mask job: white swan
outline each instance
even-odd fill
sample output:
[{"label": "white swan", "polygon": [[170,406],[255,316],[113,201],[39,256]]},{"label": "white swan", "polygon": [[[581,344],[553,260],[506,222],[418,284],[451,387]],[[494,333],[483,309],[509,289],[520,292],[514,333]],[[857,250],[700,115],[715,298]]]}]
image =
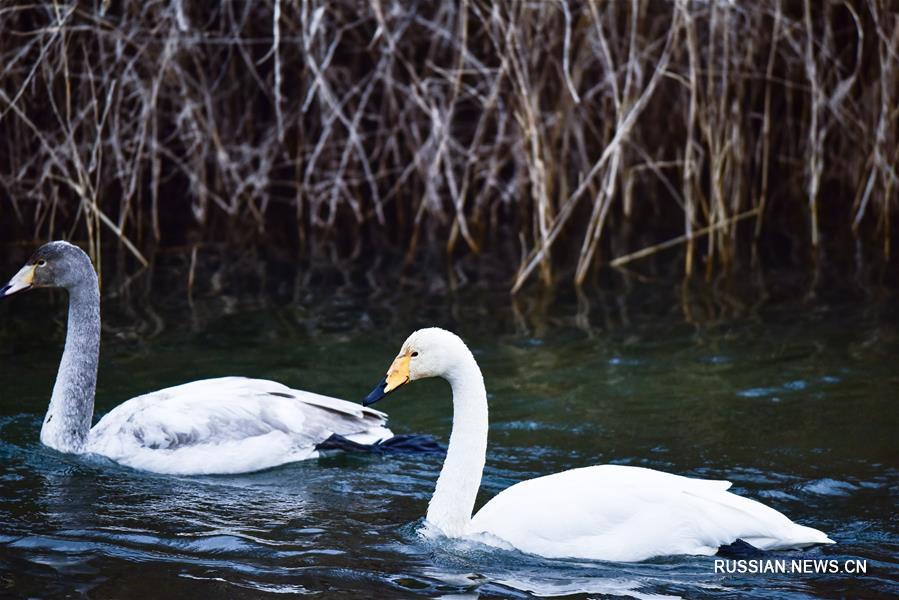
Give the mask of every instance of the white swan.
[{"label": "white swan", "polygon": [[453,388],[453,426],[446,458],[427,512],[425,533],[437,533],[452,538],[472,536],[492,545],[510,546],[524,552],[548,557],[620,561],[638,561],[658,556],[683,554],[712,555],[722,546],[742,540],[761,550],[796,548],[832,542],[823,532],[794,523],[781,513],[758,502],[729,493],[730,482],[694,479],[638,467],[606,465],[575,469],[518,483],[496,495],[475,516],[471,517],[485,462],[488,430],[488,410],[483,377],[469,349],[459,337],[440,328],[419,329],[407,339],[384,380],[363,402],[367,407],[405,383],[428,377],[444,377]]},{"label": "white swan", "polygon": [[69,292],[69,316],[65,348],[40,436],[42,443],[63,453],[101,455],[128,467],[165,474],[231,474],[258,470],[318,456],[320,446],[333,435],[367,446],[391,438],[385,414],[350,402],[290,388],[275,382],[237,377],[203,380],[157,391],[129,400],[110,411],[91,430],[100,342],[100,298],[97,277],[89,258],[81,249],[65,242],[52,242],[41,247],[0,292],[0,298],[35,287],[60,287]]}]

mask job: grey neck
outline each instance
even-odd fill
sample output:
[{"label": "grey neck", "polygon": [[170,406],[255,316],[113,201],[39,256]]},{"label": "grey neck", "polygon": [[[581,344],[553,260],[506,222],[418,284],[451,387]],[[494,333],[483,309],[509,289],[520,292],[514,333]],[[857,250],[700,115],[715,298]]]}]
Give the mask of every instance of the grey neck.
[{"label": "grey neck", "polygon": [[61,452],[78,453],[83,452],[91,426],[93,415],[100,342],[100,298],[98,282],[93,268],[89,266],[76,285],[68,289],[69,295],[68,327],[65,345],[50,403],[41,431],[41,442]]}]

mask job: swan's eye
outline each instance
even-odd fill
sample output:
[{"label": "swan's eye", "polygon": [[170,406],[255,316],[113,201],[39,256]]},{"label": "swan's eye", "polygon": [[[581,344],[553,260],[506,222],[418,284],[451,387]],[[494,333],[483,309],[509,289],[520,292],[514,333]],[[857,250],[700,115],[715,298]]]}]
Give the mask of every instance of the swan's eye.
[{"label": "swan's eye", "polygon": [[41,259],[35,264],[39,267],[43,267],[47,264],[46,261],[47,260]]},{"label": "swan's eye", "polygon": [[418,356],[420,354],[416,351],[411,353],[411,357],[414,358]]}]

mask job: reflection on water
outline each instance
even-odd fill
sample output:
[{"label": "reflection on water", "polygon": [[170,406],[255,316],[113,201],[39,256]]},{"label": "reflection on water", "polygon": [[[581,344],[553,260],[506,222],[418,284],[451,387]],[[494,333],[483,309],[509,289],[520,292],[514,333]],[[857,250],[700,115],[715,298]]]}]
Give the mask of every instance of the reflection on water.
[{"label": "reflection on water", "polygon": [[[737,282],[726,291],[689,289],[650,283],[630,283],[619,293],[592,291],[587,297],[527,298],[512,304],[504,289],[482,284],[458,291],[419,289],[407,281],[391,289],[366,285],[364,274],[339,281],[328,275],[261,273],[255,268],[236,286],[234,276],[206,277],[189,300],[177,270],[120,289],[108,283],[97,415],[138,393],[203,377],[242,373],[350,399],[359,399],[382,375],[399,344],[413,328],[433,324],[451,327],[468,340],[485,373],[491,404],[490,450],[479,504],[516,481],[573,467],[608,462],[647,466],[689,475],[732,480],[736,492],[764,500],[800,522],[827,531],[839,544],[775,557],[867,559],[868,575],[715,575],[711,558],[683,557],[624,564],[548,560],[462,541],[450,543],[421,539],[416,534],[443,458],[437,454],[337,455],[243,476],[182,478],[143,474],[103,462],[64,456],[41,447],[37,439],[63,341],[63,297],[39,291],[0,304],[0,594],[51,596],[79,593],[100,597],[150,598],[201,594],[253,598],[266,594],[326,593],[330,597],[435,597],[628,596],[636,598],[866,596],[887,593],[899,575],[895,510],[899,489],[896,397],[899,320],[894,296],[833,287],[809,300],[805,282],[790,281],[760,293],[754,282]],[[449,388],[444,382],[428,380],[385,400],[395,432],[431,432],[446,440],[450,425]]]}]

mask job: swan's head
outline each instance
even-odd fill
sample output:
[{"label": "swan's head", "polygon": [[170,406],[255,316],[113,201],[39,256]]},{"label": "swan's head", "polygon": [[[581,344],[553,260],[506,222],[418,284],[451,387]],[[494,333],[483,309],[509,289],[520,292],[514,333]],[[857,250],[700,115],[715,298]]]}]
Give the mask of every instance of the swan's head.
[{"label": "swan's head", "polygon": [[391,365],[384,380],[362,401],[365,406],[375,403],[399,387],[409,382],[430,377],[451,378],[453,372],[463,358],[471,359],[471,352],[460,338],[451,332],[438,328],[426,328],[417,331],[410,335],[404,343],[398,355]]},{"label": "swan's head", "polygon": [[65,241],[55,241],[41,246],[7,284],[0,289],[0,297],[8,296],[18,292],[38,287],[53,287],[71,289],[87,281],[91,281],[96,277],[90,258],[79,248]]}]

